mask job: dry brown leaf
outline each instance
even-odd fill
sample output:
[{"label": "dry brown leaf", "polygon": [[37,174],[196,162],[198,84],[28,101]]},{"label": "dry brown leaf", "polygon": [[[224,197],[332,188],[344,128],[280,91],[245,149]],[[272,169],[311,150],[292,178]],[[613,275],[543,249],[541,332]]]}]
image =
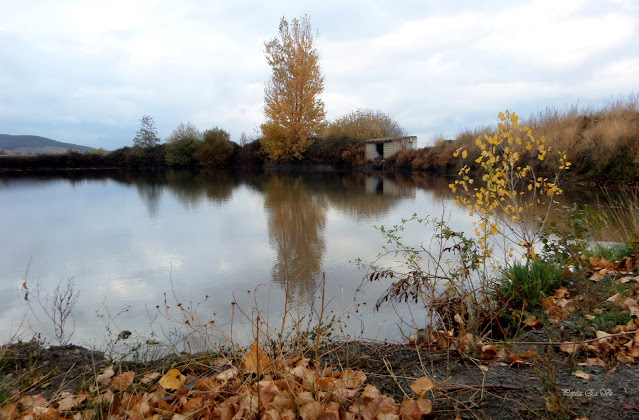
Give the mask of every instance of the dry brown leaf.
[{"label": "dry brown leaf", "polygon": [[402,419],[411,420],[420,420],[423,415],[429,414],[432,410],[432,404],[430,400],[420,398],[416,400],[409,399],[405,398],[402,403],[400,407],[399,413]]},{"label": "dry brown leaf", "polygon": [[587,380],[591,379],[591,375],[584,372],[585,371],[578,370],[572,373],[572,374],[577,377]]},{"label": "dry brown leaf", "polygon": [[526,366],[530,365],[530,363],[525,360],[521,357],[515,353],[514,353],[510,355],[511,366],[517,367]]},{"label": "dry brown leaf", "polygon": [[543,322],[539,321],[537,317],[533,315],[531,315],[524,319],[524,324],[532,328],[533,329],[539,329],[543,327]]},{"label": "dry brown leaf", "polygon": [[59,415],[59,411],[51,407],[39,406],[33,406],[33,417],[40,420],[53,420],[58,419]]},{"label": "dry brown leaf", "polygon": [[269,368],[271,363],[270,359],[259,346],[257,340],[255,340],[252,346],[250,351],[244,357],[241,362],[244,369],[254,373],[258,373],[262,374]]},{"label": "dry brown leaf", "polygon": [[111,365],[104,370],[102,374],[101,374],[96,377],[96,381],[100,384],[104,385],[108,385],[112,377],[113,377],[115,373],[113,369],[113,365]]},{"label": "dry brown leaf", "polygon": [[569,354],[572,354],[578,351],[580,347],[580,343],[567,342],[565,342],[560,344],[559,349]]},{"label": "dry brown leaf", "polygon": [[128,371],[116,376],[112,378],[111,384],[112,388],[117,391],[123,391],[127,389],[132,383],[134,379],[135,375],[135,371]]},{"label": "dry brown leaf", "polygon": [[199,410],[203,407],[203,397],[193,397],[186,399],[182,406],[182,412],[185,413],[191,413],[195,412]]},{"label": "dry brown leaf", "polygon": [[399,420],[400,418],[400,416],[394,413],[380,413],[374,418],[377,420]]},{"label": "dry brown leaf", "polygon": [[580,366],[597,366],[606,367],[606,364],[602,359],[598,358],[588,358],[587,357],[586,362],[577,364]]},{"label": "dry brown leaf", "polygon": [[140,379],[140,383],[144,385],[148,385],[152,383],[156,380],[161,376],[161,372],[150,372],[146,374]]},{"label": "dry brown leaf", "polygon": [[381,400],[377,410],[381,413],[395,413],[397,408],[394,399],[390,397],[386,396],[381,396]]},{"label": "dry brown leaf", "polygon": [[[324,414],[331,415],[329,414],[333,414],[335,415],[334,419],[337,420],[339,419],[339,415],[340,405],[339,403],[335,401],[331,401],[326,404],[324,408]],[[327,419],[332,417],[326,417]]]},{"label": "dry brown leaf", "polygon": [[482,345],[481,348],[482,358],[487,359],[492,359],[496,357],[497,355],[497,346],[493,345]]},{"label": "dry brown leaf", "polygon": [[87,396],[85,395],[70,395],[72,396],[67,396],[58,402],[57,410],[61,412],[69,410],[73,408],[77,405],[86,400]]},{"label": "dry brown leaf", "polygon": [[131,410],[129,411],[129,415],[128,417],[132,419],[142,419],[146,418],[150,411],[150,407],[147,401],[141,401],[133,406]]},{"label": "dry brown leaf", "polygon": [[231,379],[237,376],[238,372],[237,368],[233,367],[232,367],[218,374],[215,378],[222,383],[225,383]]},{"label": "dry brown leaf", "polygon": [[348,369],[344,370],[342,374],[337,381],[333,382],[336,388],[341,388],[356,389],[360,388],[367,378],[366,374],[361,371],[355,371]]},{"label": "dry brown leaf", "polygon": [[619,293],[616,293],[616,294],[610,297],[606,300],[607,302],[616,303],[620,303],[623,298]]},{"label": "dry brown leaf", "polygon": [[307,403],[299,407],[299,411],[300,417],[302,420],[313,420],[318,419],[319,415],[323,413],[323,409],[322,405],[318,402],[313,400],[313,401]]},{"label": "dry brown leaf", "polygon": [[215,377],[207,377],[199,379],[196,383],[196,388],[201,391],[208,392],[217,392],[222,386]]},{"label": "dry brown leaf", "polygon": [[617,283],[624,284],[634,280],[635,281],[639,282],[639,276],[635,276],[629,275],[628,276],[624,276],[617,279],[616,280],[615,282]]},{"label": "dry brown leaf", "polygon": [[635,300],[629,297],[623,301],[622,306],[628,309],[635,317],[639,318],[639,306]]},{"label": "dry brown leaf", "polygon": [[421,397],[428,391],[432,389],[434,386],[433,382],[427,377],[422,377],[413,382],[410,386],[413,391],[416,394]]},{"label": "dry brown leaf", "polygon": [[538,353],[534,350],[533,351],[532,349],[518,355],[521,357],[528,358],[533,358],[538,357]]},{"label": "dry brown leaf", "polygon": [[12,403],[3,405],[5,406],[0,407],[0,417],[4,419],[13,419],[18,418],[19,412],[18,408],[18,404],[19,403],[16,402]]},{"label": "dry brown leaf", "polygon": [[371,401],[379,397],[381,395],[380,391],[374,386],[369,384],[364,387],[364,388],[360,396],[365,402]]},{"label": "dry brown leaf", "polygon": [[263,406],[267,408],[271,408],[271,404],[279,393],[280,392],[276,386],[272,382],[266,386],[260,388],[259,393],[260,401]]},{"label": "dry brown leaf", "polygon": [[159,380],[159,384],[163,389],[168,390],[177,390],[181,388],[184,384],[186,379],[184,375],[177,369],[171,369]]},{"label": "dry brown leaf", "polygon": [[479,369],[485,372],[486,372],[490,369],[487,366],[483,365],[478,365]]},{"label": "dry brown leaf", "polygon": [[294,401],[289,391],[283,390],[278,393],[273,400],[271,405],[279,411],[282,411],[286,409],[292,409],[297,408]]},{"label": "dry brown leaf", "polygon": [[296,395],[297,399],[297,404],[302,405],[307,404],[315,400],[314,399],[313,395],[311,392],[305,391],[306,392],[301,392]]}]

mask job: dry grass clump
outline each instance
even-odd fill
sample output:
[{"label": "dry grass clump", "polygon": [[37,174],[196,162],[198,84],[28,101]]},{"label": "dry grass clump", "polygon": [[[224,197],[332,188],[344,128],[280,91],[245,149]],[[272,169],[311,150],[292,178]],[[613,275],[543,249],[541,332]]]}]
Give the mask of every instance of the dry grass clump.
[{"label": "dry grass clump", "polygon": [[573,162],[576,173],[600,176],[608,172],[615,178],[636,175],[636,168],[622,168],[621,164],[633,166],[639,164],[639,143],[635,140],[639,139],[639,94],[632,94],[627,97],[609,102],[600,109],[572,107],[565,111],[549,108],[531,117],[525,124],[531,127],[537,133],[546,137],[548,145],[558,150],[566,150],[569,161]]},{"label": "dry grass clump", "polygon": [[[639,175],[639,93],[634,93],[626,97],[611,101],[600,108],[572,106],[564,111],[549,107],[531,116],[520,124],[530,128],[540,137],[545,136],[547,146],[554,150],[566,151],[566,160],[572,163],[571,175],[591,178],[636,179]],[[459,168],[451,154],[458,149],[466,150],[469,156],[478,156],[480,152],[475,142],[477,138],[494,135],[494,127],[480,127],[462,131],[451,141],[437,135],[434,146],[400,152],[396,159],[397,170],[424,172],[441,175],[456,175]],[[537,168],[542,171],[555,166],[557,162],[550,160]]]}]

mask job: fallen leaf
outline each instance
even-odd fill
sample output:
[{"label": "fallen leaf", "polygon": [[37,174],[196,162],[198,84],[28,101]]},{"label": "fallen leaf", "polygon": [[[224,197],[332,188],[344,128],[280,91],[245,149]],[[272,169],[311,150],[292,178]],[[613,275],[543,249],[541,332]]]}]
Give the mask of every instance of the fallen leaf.
[{"label": "fallen leaf", "polygon": [[146,374],[140,379],[140,383],[144,385],[148,385],[152,383],[158,378],[161,376],[161,372],[150,372]]},{"label": "fallen leaf", "polygon": [[572,373],[572,374],[577,377],[587,380],[591,379],[591,375],[584,372],[585,371],[578,370]]},{"label": "fallen leaf", "polygon": [[434,387],[433,383],[430,379],[426,377],[422,377],[413,382],[410,386],[413,391],[416,394],[421,397],[428,391]]},{"label": "fallen leaf", "polygon": [[639,318],[639,306],[635,300],[629,297],[623,301],[622,306],[628,309],[635,317]]},{"label": "fallen leaf", "polygon": [[257,374],[258,373],[262,374],[267,370],[271,363],[270,359],[259,346],[257,340],[255,340],[252,346],[250,351],[244,357],[241,362],[244,369]]},{"label": "fallen leaf", "polygon": [[296,406],[292,396],[289,391],[283,390],[278,393],[273,400],[271,404],[273,407],[279,411],[282,411],[286,409],[291,409],[296,408]]},{"label": "fallen leaf", "polygon": [[112,377],[113,377],[115,373],[113,369],[113,365],[111,365],[104,370],[102,374],[101,374],[96,377],[96,381],[100,384],[104,385],[108,385]]},{"label": "fallen leaf", "polygon": [[482,357],[485,359],[492,359],[496,357],[497,355],[497,346],[495,345],[482,345],[481,348]]},{"label": "fallen leaf", "polygon": [[371,401],[379,397],[381,395],[380,391],[374,386],[369,384],[364,387],[364,388],[360,396],[364,401]]},{"label": "fallen leaf", "polygon": [[524,319],[524,324],[532,328],[533,329],[539,329],[543,327],[543,323],[537,319],[537,317],[533,315],[531,315]]},{"label": "fallen leaf", "polygon": [[519,355],[520,357],[529,358],[533,358],[538,357],[538,353],[534,350],[531,349]]},{"label": "fallen leaf", "polygon": [[192,413],[197,411],[201,409],[203,405],[203,397],[192,397],[187,399],[185,403],[183,404],[182,409],[183,413]]},{"label": "fallen leaf", "polygon": [[237,376],[238,372],[237,368],[233,367],[232,367],[218,374],[215,378],[219,381],[223,383],[224,383]]},{"label": "fallen leaf", "polygon": [[135,371],[127,371],[117,376],[113,377],[111,386],[112,386],[114,390],[119,391],[123,391],[127,389],[132,383],[134,379],[135,375]]},{"label": "fallen leaf", "polygon": [[367,378],[366,374],[360,371],[356,371],[348,369],[344,370],[342,374],[336,382],[335,380],[335,387],[338,388],[344,387],[350,389],[356,389],[360,388]]},{"label": "fallen leaf", "polygon": [[186,378],[181,373],[178,369],[171,369],[159,380],[159,384],[163,389],[168,390],[176,390],[180,389],[184,385]]},{"label": "fallen leaf", "polygon": [[587,357],[586,362],[577,364],[580,366],[595,366],[606,367],[606,364],[602,359],[598,358],[588,358]]},{"label": "fallen leaf", "polygon": [[526,361],[518,355],[514,353],[510,355],[511,366],[517,367],[526,366],[530,365],[530,363]]},{"label": "fallen leaf", "polygon": [[208,392],[217,392],[222,386],[215,377],[207,377],[199,379],[196,383],[196,388],[201,391]]},{"label": "fallen leaf", "polygon": [[490,369],[486,366],[484,365],[478,365],[479,369],[480,369],[485,372],[486,372]]},{"label": "fallen leaf", "polygon": [[634,408],[635,407],[631,405],[626,403],[627,404],[623,404],[622,408],[625,410],[633,410]]},{"label": "fallen leaf", "polygon": [[577,343],[569,342],[565,342],[560,344],[560,350],[561,350],[569,354],[572,354],[579,350],[581,344]]},{"label": "fallen leaf", "polygon": [[323,378],[317,378],[316,382],[320,388],[321,389],[325,391],[329,390],[329,386],[333,384],[335,381],[335,379],[331,377],[327,377]]},{"label": "fallen leaf", "polygon": [[73,408],[80,403],[87,399],[87,395],[82,395],[78,396],[72,395],[73,396],[68,396],[59,401],[57,407],[58,411],[62,412],[63,411],[67,411]]},{"label": "fallen leaf", "polygon": [[420,398],[416,400],[405,398],[402,403],[400,407],[399,413],[402,419],[411,420],[417,420],[421,419],[423,415],[429,414],[432,410],[432,404],[430,400]]},{"label": "fallen leaf", "polygon": [[318,419],[319,415],[323,413],[323,409],[322,405],[318,402],[313,400],[313,401],[307,403],[301,406],[299,409],[300,418],[303,420],[314,419]]}]

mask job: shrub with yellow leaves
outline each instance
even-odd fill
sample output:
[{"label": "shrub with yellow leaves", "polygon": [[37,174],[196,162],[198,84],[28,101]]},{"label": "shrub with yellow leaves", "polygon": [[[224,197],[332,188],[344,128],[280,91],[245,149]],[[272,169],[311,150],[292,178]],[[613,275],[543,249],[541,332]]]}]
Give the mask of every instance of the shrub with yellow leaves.
[{"label": "shrub with yellow leaves", "polygon": [[[475,140],[480,152],[479,156],[474,159],[474,163],[464,164],[458,173],[458,178],[448,186],[456,195],[455,202],[466,207],[472,216],[477,215],[478,219],[474,224],[479,246],[482,251],[485,263],[493,255],[494,251],[490,238],[500,234],[509,246],[505,247],[509,256],[513,257],[514,249],[513,243],[522,248],[524,257],[528,259],[535,258],[534,245],[539,238],[540,229],[528,223],[533,206],[545,206],[547,212],[550,208],[556,195],[563,194],[558,184],[560,173],[567,170],[570,166],[565,152],[557,152],[558,167],[554,169],[554,176],[550,179],[539,174],[549,172],[548,158],[553,151],[551,147],[547,146],[545,137],[536,138],[530,128],[519,126],[517,113],[507,111],[499,113],[498,129],[493,135],[485,134]],[[453,155],[466,161],[469,152],[460,148]]]}]

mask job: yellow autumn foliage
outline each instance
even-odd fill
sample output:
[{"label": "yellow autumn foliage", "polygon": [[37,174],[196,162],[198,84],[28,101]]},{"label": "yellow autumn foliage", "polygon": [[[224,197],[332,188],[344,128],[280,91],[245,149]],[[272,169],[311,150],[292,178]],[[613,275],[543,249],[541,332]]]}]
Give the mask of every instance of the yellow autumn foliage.
[{"label": "yellow autumn foliage", "polygon": [[266,121],[261,127],[263,136],[262,147],[272,160],[289,160],[293,158],[301,159],[305,151],[312,142],[312,136],[322,133],[325,117],[324,104],[319,97],[324,88],[324,80],[319,63],[319,53],[316,49],[309,16],[305,15],[302,19],[293,19],[290,24],[283,17],[280,23],[278,36],[265,44],[267,62],[272,68],[271,79],[265,87],[264,109]]}]

